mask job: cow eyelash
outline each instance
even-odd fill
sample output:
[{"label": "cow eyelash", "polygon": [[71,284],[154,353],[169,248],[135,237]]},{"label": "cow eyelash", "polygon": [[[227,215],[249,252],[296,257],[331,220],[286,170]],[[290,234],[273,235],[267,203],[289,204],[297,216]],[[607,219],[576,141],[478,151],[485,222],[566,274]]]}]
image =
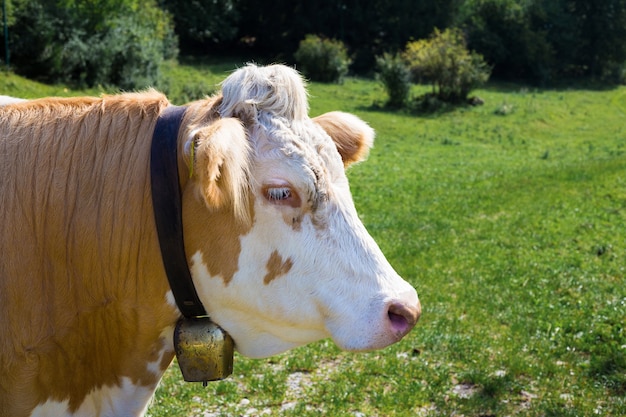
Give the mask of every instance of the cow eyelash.
[{"label": "cow eyelash", "polygon": [[300,208],[302,203],[297,191],[291,186],[283,184],[265,185],[262,190],[262,194],[269,203],[279,206],[288,206],[294,208]]},{"label": "cow eyelash", "polygon": [[289,199],[292,195],[291,189],[288,187],[276,187],[272,188],[268,188],[266,191],[266,197],[269,201],[274,202],[278,202],[283,201]]}]

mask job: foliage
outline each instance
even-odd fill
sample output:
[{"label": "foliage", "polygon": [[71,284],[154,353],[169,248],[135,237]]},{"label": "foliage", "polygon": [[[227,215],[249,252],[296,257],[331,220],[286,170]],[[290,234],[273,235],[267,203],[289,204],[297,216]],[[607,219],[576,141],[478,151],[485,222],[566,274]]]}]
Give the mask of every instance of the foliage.
[{"label": "foliage", "polygon": [[207,47],[214,47],[220,44],[227,44],[237,38],[240,15],[239,0],[207,1],[169,0],[162,0],[163,7],[173,16],[174,24],[181,43],[181,47],[186,51],[193,51],[193,46],[200,50]]},{"label": "foliage", "polygon": [[548,0],[543,0],[542,4],[546,12],[546,23],[555,22],[547,36],[554,37],[553,44],[557,52],[557,62],[567,63],[568,67],[558,69],[562,73],[567,73],[572,68],[578,72],[598,79],[610,81],[623,81],[621,72],[626,61],[626,0],[604,0],[600,2],[589,0],[562,0],[557,2],[558,8]]},{"label": "foliage", "polygon": [[261,2],[257,0],[239,0],[240,20],[240,37],[251,41],[258,52],[264,55],[277,56],[283,60],[289,60],[301,41],[307,34],[314,33],[329,39],[339,39],[349,46],[351,55],[354,60],[351,70],[370,74],[375,66],[375,56],[380,55],[384,52],[401,50],[409,39],[427,36],[435,26],[446,27],[452,22],[452,18],[461,0],[393,0],[369,0],[365,2],[356,0],[321,0],[317,1],[297,0],[275,0],[271,2]]},{"label": "foliage", "polygon": [[16,4],[14,12],[15,22],[11,28],[11,38],[12,62],[17,72],[42,80],[73,82],[89,86],[112,84],[124,89],[138,88],[156,84],[159,78],[159,70],[164,59],[175,57],[177,53],[177,42],[173,32],[169,16],[159,8],[154,0],[145,1],[133,0],[94,0],[87,2],[67,0],[32,0]]},{"label": "foliage", "polygon": [[409,69],[400,55],[386,53],[376,59],[377,67],[377,77],[382,83],[388,95],[388,106],[393,107],[400,108],[406,105],[408,100],[411,87],[411,74]]},{"label": "foliage", "polygon": [[324,39],[314,35],[307,35],[300,43],[298,49],[294,55],[300,71],[312,80],[324,82],[341,82],[344,76],[347,74],[350,62],[345,45],[340,41],[332,39]]},{"label": "foliage", "polygon": [[[210,54],[246,54],[259,60],[291,62],[300,41],[313,32],[323,38],[341,40],[346,46],[351,59],[350,71],[370,76],[376,67],[376,56],[401,51],[409,41],[426,38],[436,28],[460,27],[466,33],[468,48],[482,55],[498,78],[529,81],[542,85],[555,84],[562,80],[589,78],[612,84],[626,82],[626,0],[370,0],[366,2],[354,0],[320,0],[315,2],[300,0],[275,0],[271,2],[252,0],[196,1],[173,0],[6,0],[9,29],[10,47],[16,69],[23,74],[49,80],[76,80],[88,83],[103,83],[98,69],[111,65],[110,52],[101,56],[98,44],[105,37],[119,36],[114,45],[129,45],[140,37],[142,44],[131,56],[137,61],[123,71],[115,70],[118,79],[127,79],[127,73],[143,72],[138,81],[126,81],[126,85],[137,85],[158,76],[159,59],[154,60],[158,49],[164,49],[166,57],[176,56],[177,36],[183,53],[199,56]],[[111,26],[119,25],[122,21],[132,27],[115,33]],[[118,52],[118,62],[127,58]]]},{"label": "foliage", "polygon": [[626,50],[626,0],[609,0],[600,2],[589,0],[467,0],[460,9],[457,23],[466,28],[471,48],[481,52],[493,67],[495,75],[516,79],[524,78],[547,84],[561,76],[574,77],[590,76],[605,81],[622,82]]},{"label": "foliage", "polygon": [[535,27],[536,21],[541,19],[542,14],[538,5],[538,1],[523,2],[519,0],[467,0],[461,10],[462,25],[467,29],[468,41],[472,48],[481,52],[494,69],[494,75],[515,79],[531,79],[543,83],[550,82],[553,76],[555,60],[553,47],[548,39],[547,25]]},{"label": "foliage", "polygon": [[470,91],[485,83],[490,77],[490,69],[484,61],[482,56],[474,52],[468,51],[463,34],[459,29],[447,29],[442,32],[436,29],[429,39],[408,42],[404,56],[416,80],[424,80],[430,82],[433,87],[433,91],[439,99],[448,102],[458,102],[466,99]]}]

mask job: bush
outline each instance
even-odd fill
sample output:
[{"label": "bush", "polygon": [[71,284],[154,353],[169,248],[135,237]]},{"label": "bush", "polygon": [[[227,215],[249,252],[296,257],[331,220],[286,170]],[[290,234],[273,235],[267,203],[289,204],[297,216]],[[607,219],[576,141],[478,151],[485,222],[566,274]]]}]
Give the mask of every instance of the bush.
[{"label": "bush", "polygon": [[161,65],[166,57],[172,58],[177,55],[177,41],[173,33],[170,16],[159,8],[154,0],[146,1],[123,0],[125,1],[102,0],[97,3],[102,7],[92,8],[70,3],[63,8],[61,2],[37,0],[21,3],[15,10],[15,23],[12,29],[11,44],[12,62],[17,72],[30,77],[55,82],[60,81],[89,86],[102,85],[113,85],[125,89],[136,89],[157,84]]},{"label": "bush", "polygon": [[303,72],[308,78],[315,81],[328,82],[341,82],[347,73],[351,61],[348,56],[346,47],[341,41],[329,39],[323,39],[315,35],[308,35],[300,43],[294,57],[299,66],[299,70]]},{"label": "bush", "polygon": [[172,52],[167,52],[166,38],[157,36],[158,28],[152,25],[150,20],[145,19],[135,14],[124,16],[120,16],[111,21],[109,29],[103,35],[100,42],[94,43],[90,62],[100,70],[94,71],[94,78],[89,80],[88,84],[112,84],[127,90],[157,85],[160,75],[160,68],[166,55],[172,55]]},{"label": "bush", "polygon": [[433,93],[440,99],[447,102],[457,102],[466,100],[470,91],[485,83],[489,78],[491,70],[485,62],[482,56],[474,52],[468,51],[462,32],[458,29],[447,29],[442,32],[436,29],[429,39],[415,41],[408,43],[403,55],[409,66],[415,80],[431,82],[433,89]]},{"label": "bush", "polygon": [[400,55],[393,55],[386,53],[382,56],[376,58],[377,70],[377,77],[382,83],[388,95],[388,106],[402,108],[408,102],[411,85],[411,74],[409,69]]}]

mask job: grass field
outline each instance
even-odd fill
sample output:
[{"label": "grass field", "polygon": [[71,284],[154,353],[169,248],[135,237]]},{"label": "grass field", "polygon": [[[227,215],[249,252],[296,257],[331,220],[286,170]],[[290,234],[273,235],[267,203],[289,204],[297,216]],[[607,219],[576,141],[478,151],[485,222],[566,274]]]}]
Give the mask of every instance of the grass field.
[{"label": "grass field", "polygon": [[[310,85],[311,114],[339,109],[359,114],[378,131],[377,141],[368,161],[349,170],[354,199],[364,222],[398,272],[418,289],[424,313],[415,330],[399,343],[380,352],[357,354],[341,352],[330,341],[324,341],[264,360],[250,360],[236,355],[234,375],[207,387],[183,382],[175,365],[169,369],[147,414],[151,416],[237,416],[242,415],[321,416],[626,416],[626,88],[538,90],[517,85],[495,85],[477,92],[486,104],[425,116],[383,110],[384,94],[382,87],[373,81],[349,78],[342,86],[315,84]],[[198,92],[192,87],[196,80],[210,90],[230,66],[182,66],[169,67],[170,80],[165,89],[181,100]],[[0,73],[0,94],[23,96],[81,93],[57,87],[40,86]]]}]

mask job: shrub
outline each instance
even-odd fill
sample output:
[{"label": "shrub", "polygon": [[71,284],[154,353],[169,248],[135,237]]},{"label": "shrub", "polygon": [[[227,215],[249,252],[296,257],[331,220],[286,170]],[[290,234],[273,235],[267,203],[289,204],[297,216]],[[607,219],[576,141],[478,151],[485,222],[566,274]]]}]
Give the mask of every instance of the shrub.
[{"label": "shrub", "polygon": [[489,79],[491,70],[485,62],[482,56],[474,52],[470,52],[467,48],[463,33],[458,29],[447,29],[442,32],[436,29],[429,39],[420,40],[408,43],[403,55],[408,64],[415,80],[431,82],[433,88],[433,92],[439,99],[449,102],[456,102],[466,100],[470,91],[483,84]]},{"label": "shrub", "polygon": [[149,20],[135,14],[125,16],[120,16],[112,20],[109,28],[101,38],[101,42],[93,44],[90,62],[101,70],[94,71],[95,79],[89,80],[89,84],[112,84],[126,90],[153,86],[159,81],[161,64],[167,54],[164,36],[157,36],[159,29]]},{"label": "shrub", "polygon": [[81,3],[69,2],[65,7],[62,2],[36,0],[21,3],[15,12],[15,22],[11,36],[13,64],[17,72],[27,76],[48,81],[72,82],[81,85],[114,85],[124,89],[135,89],[157,84],[160,67],[165,58],[174,58],[177,54],[177,42],[173,32],[170,16],[159,8],[155,0],[145,1],[122,0],[124,1],[100,0],[98,8],[85,6]]},{"label": "shrub", "polygon": [[386,53],[382,56],[376,58],[377,70],[377,77],[382,83],[388,95],[388,105],[392,107],[403,107],[408,101],[411,85],[411,74],[409,69],[400,55],[393,55]]},{"label": "shrub", "polygon": [[308,35],[300,43],[294,57],[299,66],[299,68],[306,76],[312,80],[324,82],[341,82],[347,73],[351,61],[348,56],[346,47],[341,41],[330,39],[323,39],[315,35]]}]

